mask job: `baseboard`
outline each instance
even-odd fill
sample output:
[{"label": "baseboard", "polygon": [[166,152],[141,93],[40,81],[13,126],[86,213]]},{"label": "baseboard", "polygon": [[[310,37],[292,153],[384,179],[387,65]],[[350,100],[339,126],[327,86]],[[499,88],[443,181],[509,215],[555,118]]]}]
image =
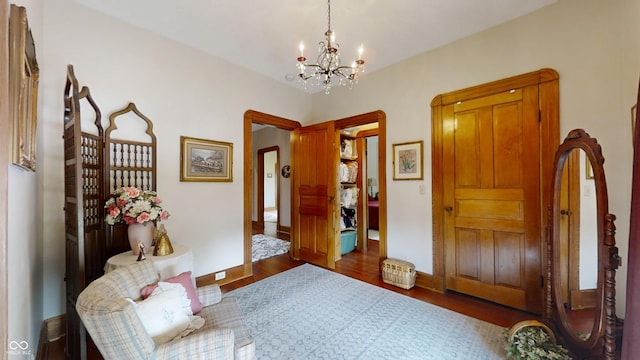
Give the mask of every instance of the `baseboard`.
[{"label": "baseboard", "polygon": [[[230,283],[253,275],[252,273],[251,266],[247,267],[243,265],[221,270],[217,272],[197,277],[196,280],[196,286],[199,287],[214,284],[222,285]],[[215,274],[220,272],[225,270],[226,274],[224,279],[219,280],[215,280]]]},{"label": "baseboard", "polygon": [[66,333],[66,314],[62,314],[55,317],[50,318],[43,321],[39,337],[38,347],[36,357],[37,360],[46,360],[47,356],[45,353],[46,344],[61,339]]},{"label": "baseboard", "polygon": [[570,294],[571,298],[571,305],[572,309],[577,309],[594,308],[597,302],[597,294],[595,289],[586,289],[584,290],[572,290]]},{"label": "baseboard", "polygon": [[417,275],[416,282],[415,286],[442,293],[443,291],[439,281],[439,277],[433,276],[432,274],[424,273],[416,270]]},{"label": "baseboard", "polygon": [[279,224],[278,223],[277,228],[278,233],[290,234],[291,233],[291,229],[290,226],[284,226]]},{"label": "baseboard", "polygon": [[252,221],[252,229],[253,233],[261,233],[265,230],[264,229],[263,223],[261,223],[257,221]]}]

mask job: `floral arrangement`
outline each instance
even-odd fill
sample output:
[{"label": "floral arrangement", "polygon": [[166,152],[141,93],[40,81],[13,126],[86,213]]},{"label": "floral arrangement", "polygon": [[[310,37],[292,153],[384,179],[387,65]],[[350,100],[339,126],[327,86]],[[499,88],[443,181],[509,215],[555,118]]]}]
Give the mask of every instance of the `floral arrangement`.
[{"label": "floral arrangement", "polygon": [[117,189],[105,203],[106,214],[105,221],[110,225],[123,222],[127,224],[139,223],[144,225],[148,222],[158,222],[166,219],[171,215],[159,205],[162,201],[154,191],[144,191],[135,187],[122,187]]}]

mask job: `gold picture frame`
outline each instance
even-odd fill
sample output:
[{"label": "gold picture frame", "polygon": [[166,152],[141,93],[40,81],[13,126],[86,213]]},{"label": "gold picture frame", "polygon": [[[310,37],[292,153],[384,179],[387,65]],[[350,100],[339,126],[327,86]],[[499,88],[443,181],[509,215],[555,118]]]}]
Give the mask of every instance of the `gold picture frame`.
[{"label": "gold picture frame", "polygon": [[410,142],[395,144],[393,144],[393,180],[423,180],[423,141],[416,141],[414,142]]},{"label": "gold picture frame", "polygon": [[36,171],[36,140],[38,87],[39,79],[39,68],[36,60],[35,45],[32,34],[29,27],[25,8],[12,4],[10,9],[9,30],[9,112],[12,126],[11,147],[11,163],[31,171]]},{"label": "gold picture frame", "polygon": [[180,181],[187,182],[233,182],[232,174],[233,144],[231,143],[181,136],[180,138],[181,144]]}]

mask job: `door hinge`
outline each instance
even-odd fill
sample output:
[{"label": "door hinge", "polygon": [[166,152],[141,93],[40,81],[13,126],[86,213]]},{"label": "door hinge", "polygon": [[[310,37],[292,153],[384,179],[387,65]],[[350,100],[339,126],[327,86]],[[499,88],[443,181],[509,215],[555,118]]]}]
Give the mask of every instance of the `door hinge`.
[{"label": "door hinge", "polygon": [[540,123],[542,121],[542,117],[541,110],[539,110],[538,115],[538,119]]},{"label": "door hinge", "polygon": [[540,288],[544,288],[544,276],[541,275],[540,278]]}]

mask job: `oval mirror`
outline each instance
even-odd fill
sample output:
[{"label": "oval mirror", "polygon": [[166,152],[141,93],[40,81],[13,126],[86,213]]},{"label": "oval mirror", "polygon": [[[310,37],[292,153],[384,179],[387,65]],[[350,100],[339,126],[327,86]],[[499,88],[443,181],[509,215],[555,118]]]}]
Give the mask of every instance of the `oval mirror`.
[{"label": "oval mirror", "polygon": [[620,265],[614,238],[615,228],[613,224],[614,216],[608,213],[608,198],[603,166],[604,161],[599,143],[581,129],[571,131],[556,153],[554,165],[553,192],[553,203],[550,207],[549,220],[550,229],[548,243],[548,275],[545,317],[554,328],[561,343],[567,347],[577,359],[615,359],[615,269]]},{"label": "oval mirror", "polygon": [[592,170],[592,166],[584,150],[576,148],[570,150],[562,168],[560,188],[558,230],[559,271],[561,289],[562,305],[565,311],[568,325],[572,332],[580,339],[584,340],[589,338],[597,319],[596,307],[597,289],[597,266],[592,266],[598,262],[597,233],[597,208],[595,183]]}]

